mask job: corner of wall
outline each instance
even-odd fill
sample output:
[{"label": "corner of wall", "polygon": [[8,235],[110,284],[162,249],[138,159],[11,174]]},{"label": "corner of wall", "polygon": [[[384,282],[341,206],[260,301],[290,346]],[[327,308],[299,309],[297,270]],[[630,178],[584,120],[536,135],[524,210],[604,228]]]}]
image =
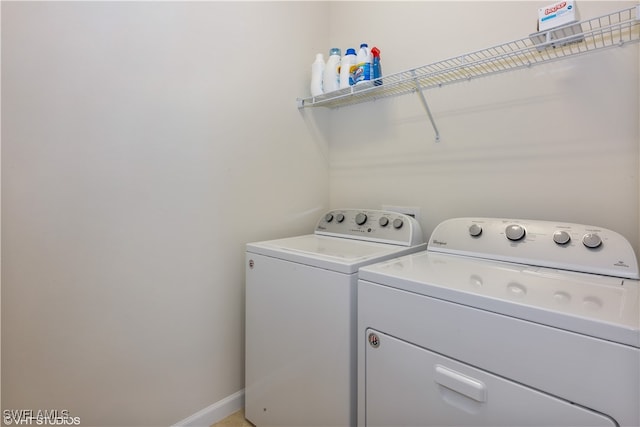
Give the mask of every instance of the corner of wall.
[{"label": "corner of wall", "polygon": [[172,427],[208,427],[215,423],[220,421],[230,415],[244,407],[244,389],[243,389],[195,413],[171,426]]}]

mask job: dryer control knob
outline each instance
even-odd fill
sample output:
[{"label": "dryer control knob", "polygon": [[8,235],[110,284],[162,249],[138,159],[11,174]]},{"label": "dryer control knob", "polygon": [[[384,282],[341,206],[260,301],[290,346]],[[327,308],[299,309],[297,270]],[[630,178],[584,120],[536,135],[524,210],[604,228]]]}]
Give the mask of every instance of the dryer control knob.
[{"label": "dryer control knob", "polygon": [[399,229],[402,228],[403,224],[403,220],[400,218],[398,218],[393,221],[393,226],[395,229]]},{"label": "dryer control knob", "polygon": [[480,225],[476,224],[472,224],[469,228],[469,233],[472,237],[476,237],[480,236],[482,232],[482,228]]},{"label": "dryer control knob", "polygon": [[524,227],[521,226],[516,224],[513,224],[506,227],[505,232],[507,238],[512,241],[516,241],[520,240],[525,237],[526,232],[524,228]]},{"label": "dryer control knob", "polygon": [[599,235],[595,233],[589,233],[585,234],[582,241],[583,241],[584,246],[585,246],[592,249],[598,248],[602,243],[602,241]]},{"label": "dryer control knob", "polygon": [[381,217],[379,220],[379,225],[383,227],[386,227],[389,223],[389,219],[386,217]]},{"label": "dryer control knob", "polygon": [[342,223],[343,222],[345,218],[343,214],[339,213],[341,214],[337,214],[336,219],[336,220],[338,223]]},{"label": "dryer control knob", "polygon": [[333,218],[333,214],[329,213],[325,215],[325,220],[326,222],[330,222],[332,221],[334,217]]},{"label": "dryer control knob", "polygon": [[367,220],[367,215],[363,213],[358,213],[355,218],[356,224],[359,225],[363,225]]},{"label": "dryer control knob", "polygon": [[553,239],[555,243],[560,245],[564,245],[570,242],[571,238],[569,233],[565,231],[559,230],[553,234]]}]

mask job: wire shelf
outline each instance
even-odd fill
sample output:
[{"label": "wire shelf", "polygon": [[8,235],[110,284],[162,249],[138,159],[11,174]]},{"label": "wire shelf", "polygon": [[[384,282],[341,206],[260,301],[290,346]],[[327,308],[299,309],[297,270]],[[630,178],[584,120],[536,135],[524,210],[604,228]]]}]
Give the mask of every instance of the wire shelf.
[{"label": "wire shelf", "polygon": [[321,107],[335,108],[434,88],[504,72],[520,69],[567,58],[606,48],[621,46],[628,43],[640,41],[640,5],[599,17],[532,34],[528,37],[405,71],[385,76],[380,79],[360,84],[318,96],[298,99],[298,108]]}]

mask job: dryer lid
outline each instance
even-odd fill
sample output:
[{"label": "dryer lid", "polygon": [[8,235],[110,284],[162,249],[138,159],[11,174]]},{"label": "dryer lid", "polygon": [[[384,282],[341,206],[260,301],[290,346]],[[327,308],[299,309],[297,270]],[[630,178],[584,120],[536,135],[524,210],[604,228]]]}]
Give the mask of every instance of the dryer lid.
[{"label": "dryer lid", "polygon": [[582,334],[633,346],[640,347],[640,282],[636,280],[573,272],[555,269],[432,252],[423,252],[359,269],[359,279],[415,293]]}]

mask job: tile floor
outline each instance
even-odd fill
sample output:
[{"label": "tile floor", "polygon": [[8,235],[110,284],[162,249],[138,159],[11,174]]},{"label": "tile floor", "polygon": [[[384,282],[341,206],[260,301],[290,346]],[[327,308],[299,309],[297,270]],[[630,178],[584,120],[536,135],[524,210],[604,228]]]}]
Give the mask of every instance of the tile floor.
[{"label": "tile floor", "polygon": [[242,409],[222,420],[214,424],[210,427],[255,427],[251,423],[244,418],[244,410]]}]

